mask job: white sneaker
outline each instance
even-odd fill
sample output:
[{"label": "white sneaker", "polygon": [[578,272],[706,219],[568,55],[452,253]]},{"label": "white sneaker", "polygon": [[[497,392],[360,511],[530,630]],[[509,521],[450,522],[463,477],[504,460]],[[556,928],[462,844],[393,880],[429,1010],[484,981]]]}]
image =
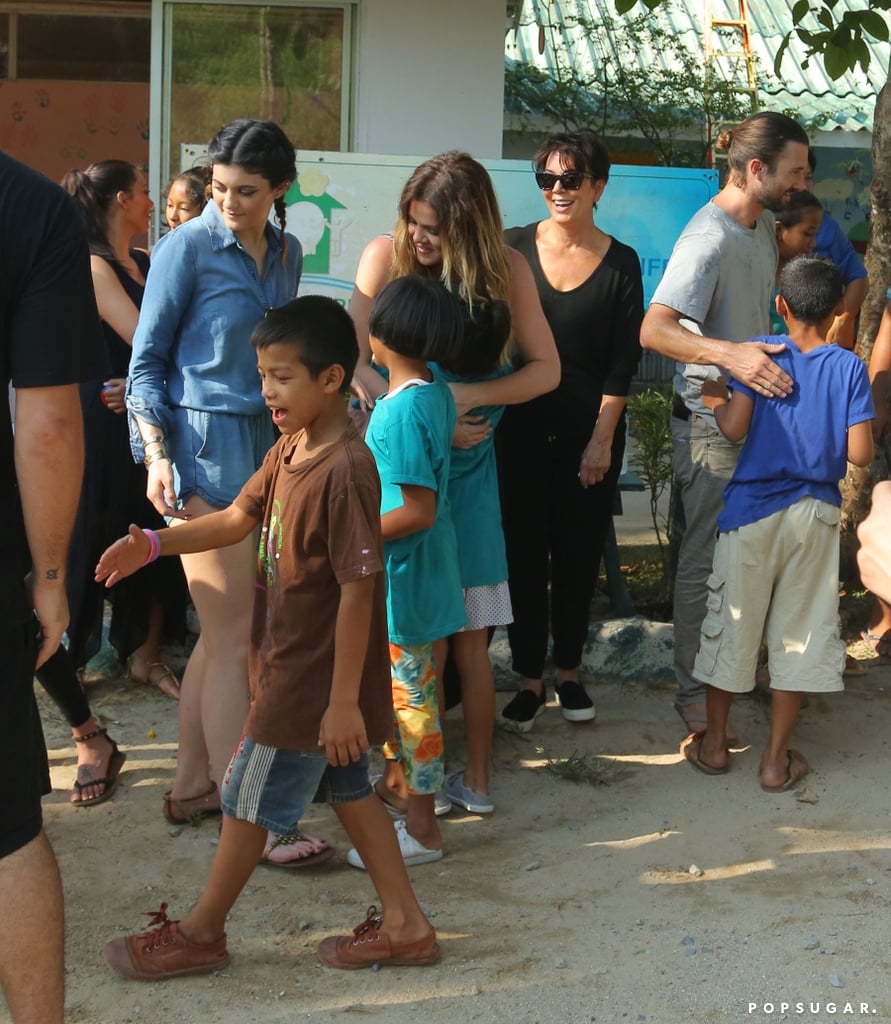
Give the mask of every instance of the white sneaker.
[{"label": "white sneaker", "polygon": [[[432,862],[442,859],[443,855],[443,849],[428,849],[408,833],[405,822],[401,820],[394,822],[394,826],[399,846],[405,865],[409,867]],[[365,871],[364,864],[357,850],[353,848],[346,854],[349,865]]]}]

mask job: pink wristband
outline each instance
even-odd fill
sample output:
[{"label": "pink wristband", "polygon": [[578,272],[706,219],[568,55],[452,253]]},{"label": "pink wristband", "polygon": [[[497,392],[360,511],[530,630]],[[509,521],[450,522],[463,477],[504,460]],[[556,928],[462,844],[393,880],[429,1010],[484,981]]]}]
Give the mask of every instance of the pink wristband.
[{"label": "pink wristband", "polygon": [[148,529],[143,529],[143,533],[149,541],[150,545],[150,550],[143,564],[146,565],[158,559],[161,552],[161,544],[159,536],[154,530]]}]

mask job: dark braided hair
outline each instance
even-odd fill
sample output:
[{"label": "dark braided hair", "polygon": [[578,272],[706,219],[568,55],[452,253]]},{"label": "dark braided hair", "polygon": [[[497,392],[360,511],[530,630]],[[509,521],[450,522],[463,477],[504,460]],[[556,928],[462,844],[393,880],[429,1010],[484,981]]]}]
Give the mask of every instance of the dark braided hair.
[{"label": "dark braided hair", "polygon": [[83,217],[88,235],[91,253],[102,257],[112,262],[117,262],[117,257],[108,239],[108,222],[110,210],[119,192],[131,193],[137,180],[138,168],[129,162],[115,159],[92,164],[84,171],[72,169],[67,172],[61,182],[62,186],[75,200]]},{"label": "dark braided hair", "polygon": [[[208,155],[210,165],[236,165],[253,174],[258,174],[268,181],[273,188],[289,184],[296,176],[295,149],[280,126],[274,122],[251,119],[239,119],[223,127],[210,141]],[[283,196],[274,201],[275,216],[279,225],[283,263],[287,254],[285,231],[286,210]]]},{"label": "dark braided hair", "polygon": [[203,209],[208,200],[211,177],[211,168],[207,165],[197,165],[184,171],[171,180],[167,190],[169,192],[171,186],[177,182],[183,182],[188,197],[199,209]]}]

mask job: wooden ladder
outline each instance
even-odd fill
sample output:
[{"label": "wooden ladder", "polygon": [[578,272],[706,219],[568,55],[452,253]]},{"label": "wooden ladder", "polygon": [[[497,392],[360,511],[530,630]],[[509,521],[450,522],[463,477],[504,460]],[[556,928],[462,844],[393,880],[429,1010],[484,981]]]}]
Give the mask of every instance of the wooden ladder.
[{"label": "wooden ladder", "polygon": [[[704,59],[707,67],[711,64],[716,74],[721,66],[728,81],[736,81],[734,89],[741,94],[749,96],[751,112],[757,111],[758,100],[754,57],[752,52],[746,0],[738,0],[736,17],[715,17],[715,0],[704,0],[705,8]],[[712,141],[726,128],[735,126],[719,122],[708,124],[708,136]],[[709,149],[709,166],[714,166],[715,162],[726,160],[726,153]]]}]

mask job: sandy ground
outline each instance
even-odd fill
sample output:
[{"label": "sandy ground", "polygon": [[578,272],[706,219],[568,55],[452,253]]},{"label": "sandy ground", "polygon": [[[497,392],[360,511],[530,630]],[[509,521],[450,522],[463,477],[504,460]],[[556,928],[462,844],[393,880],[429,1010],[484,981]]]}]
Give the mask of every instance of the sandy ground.
[{"label": "sandy ground", "polygon": [[[735,717],[742,741],[728,776],[704,777],[677,754],[682,733],[668,686],[596,682],[590,687],[598,709],[597,722],[570,726],[553,706],[525,738],[498,732],[495,745],[495,814],[487,819],[455,811],[442,822],[448,853],[443,861],[411,870],[418,895],[439,932],[444,957],[437,967],[341,973],[320,966],[314,950],[321,937],[356,926],[375,898],[366,876],[345,864],[347,841],[329,808],[315,810],[305,825],[336,843],[340,853],[328,866],[301,873],[258,867],[227,925],[233,963],[220,975],[149,985],[118,979],[103,966],[103,942],[148,920],[140,916],[168,900],[175,917],[198,895],[214,852],[215,823],[173,832],[161,816],[161,794],[171,785],[176,743],[176,705],[153,690],[110,679],[90,685],[92,704],[129,755],[122,784],[113,801],[87,810],[67,806],[76,752],[54,707],[42,701],[55,790],[45,803],[47,827],[59,857],[66,890],[68,1015],[71,1024],[336,1021],[349,1012],[398,1021],[448,1022],[718,1024],[788,1020],[891,1022],[888,927],[891,892],[889,758],[891,669],[875,665],[842,695],[812,699],[802,716],[797,744],[809,757],[813,771],[798,794],[765,795],[756,780],[758,750],[767,733],[767,709],[759,699],[740,701]],[[602,766],[606,784],[597,787],[556,778],[544,761],[574,754]],[[454,764],[462,763],[460,712],[450,712],[447,732]]]}]

